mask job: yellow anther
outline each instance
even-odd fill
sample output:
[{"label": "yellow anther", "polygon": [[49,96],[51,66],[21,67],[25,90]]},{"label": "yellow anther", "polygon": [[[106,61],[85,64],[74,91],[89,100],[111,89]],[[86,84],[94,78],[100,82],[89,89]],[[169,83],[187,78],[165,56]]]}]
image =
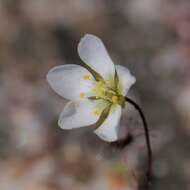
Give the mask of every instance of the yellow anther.
[{"label": "yellow anther", "polygon": [[85,94],[86,93],[81,92],[80,95],[81,98],[84,98]]},{"label": "yellow anther", "polygon": [[96,110],[95,109],[93,113],[95,114],[93,115],[99,116],[100,115],[100,111]]},{"label": "yellow anther", "polygon": [[90,80],[90,75],[89,74],[85,74],[84,76],[83,74],[83,80]]},{"label": "yellow anther", "polygon": [[118,96],[114,96],[116,95],[112,96],[112,101],[113,103],[117,103],[118,101]]}]

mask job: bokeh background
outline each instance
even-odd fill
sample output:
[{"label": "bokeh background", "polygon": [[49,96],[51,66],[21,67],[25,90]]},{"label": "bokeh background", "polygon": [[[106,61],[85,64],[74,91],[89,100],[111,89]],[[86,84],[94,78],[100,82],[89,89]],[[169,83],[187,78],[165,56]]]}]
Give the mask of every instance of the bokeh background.
[{"label": "bokeh background", "polygon": [[190,40],[190,0],[185,0],[71,0],[0,0],[0,190],[85,190],[89,189],[96,190],[136,190],[146,169],[146,149],[141,121],[137,113],[129,104],[124,111],[120,128],[121,133],[131,137],[130,143],[122,151],[102,141],[92,133],[93,129],[85,128],[68,131],[61,130],[57,124],[58,117],[66,101],[54,93],[47,84],[46,75],[49,69],[56,65],[80,62],[77,52],[77,44],[82,36],[86,33],[91,33],[100,37],[104,42],[111,56],[115,63],[125,65],[136,76],[137,81],[130,91],[129,96],[141,105],[145,113],[150,127],[151,139],[154,156],[152,189],[156,190],[181,189],[186,190],[190,189]]}]

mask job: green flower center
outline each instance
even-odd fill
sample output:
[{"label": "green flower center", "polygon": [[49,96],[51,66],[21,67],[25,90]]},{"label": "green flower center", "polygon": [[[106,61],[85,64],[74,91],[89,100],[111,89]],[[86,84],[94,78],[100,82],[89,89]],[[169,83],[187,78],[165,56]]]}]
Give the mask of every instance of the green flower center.
[{"label": "green flower center", "polygon": [[[116,87],[119,85],[112,84],[109,80],[106,84],[106,82],[101,80],[102,81],[97,81],[95,85],[92,90],[92,92],[95,96],[96,99],[102,99],[107,101],[113,104],[118,104],[122,106],[123,108],[125,104],[125,102],[124,97],[120,94],[119,89]],[[113,87],[115,86],[116,88]],[[110,85],[111,84],[113,85]]]},{"label": "green flower center", "polygon": [[[97,103],[96,107],[93,111],[93,114],[99,116],[99,117],[98,121],[93,125],[97,128],[103,123],[108,116],[110,112],[114,111],[114,109],[118,103],[123,109],[125,106],[125,98],[122,94],[122,86],[120,81],[116,70],[115,71],[115,75],[110,75],[107,80],[103,80],[105,79],[98,73],[87,65],[83,64],[84,67],[91,73],[95,80],[95,83],[93,88],[92,89],[92,94],[94,94],[90,97],[88,97],[88,99],[95,100],[99,100]],[[83,80],[90,80],[90,76],[88,74],[84,74],[86,75],[83,75]],[[79,97],[84,98],[85,94],[81,92]]]}]

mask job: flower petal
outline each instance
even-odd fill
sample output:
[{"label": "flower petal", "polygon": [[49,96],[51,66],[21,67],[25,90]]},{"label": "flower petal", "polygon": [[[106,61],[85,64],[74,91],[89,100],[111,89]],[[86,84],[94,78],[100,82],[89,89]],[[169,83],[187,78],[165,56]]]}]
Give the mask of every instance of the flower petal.
[{"label": "flower petal", "polygon": [[136,82],[136,78],[135,77],[131,75],[130,71],[125,67],[120,65],[115,65],[116,69],[119,79],[119,86],[120,86],[119,88],[121,92],[121,93],[124,97],[127,93],[130,87]]},{"label": "flower petal", "polygon": [[118,128],[121,116],[121,109],[122,109],[120,105],[112,105],[112,107],[110,113],[107,118],[99,128],[94,131],[95,135],[96,134],[102,139],[106,141],[111,142],[116,141],[118,138]]},{"label": "flower petal", "polygon": [[55,92],[67,99],[72,100],[78,100],[85,97],[89,95],[94,82],[95,81],[93,77],[89,71],[81,66],[72,64],[67,64],[69,65],[65,65],[57,66],[53,68],[49,71],[47,75],[47,79],[50,85]]},{"label": "flower petal", "polygon": [[59,118],[58,124],[61,128],[65,129],[69,129],[83,127],[95,124],[97,121],[100,115],[100,114],[97,113],[97,107],[99,112],[103,110],[105,108],[106,104],[102,104],[102,106],[99,105],[100,101],[99,100],[93,101],[87,100],[89,99],[83,99],[85,100],[76,101],[72,101],[66,104]]},{"label": "flower petal", "polygon": [[80,57],[84,62],[94,70],[100,74],[104,79],[106,79],[115,73],[115,68],[113,63],[109,55],[108,54],[106,49],[103,43],[99,38],[95,36],[90,34],[86,34],[80,41],[78,45],[78,53]]}]

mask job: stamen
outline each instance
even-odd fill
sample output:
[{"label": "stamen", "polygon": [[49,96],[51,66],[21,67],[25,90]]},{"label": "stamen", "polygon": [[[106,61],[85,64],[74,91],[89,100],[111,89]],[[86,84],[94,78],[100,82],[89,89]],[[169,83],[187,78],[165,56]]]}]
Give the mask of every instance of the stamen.
[{"label": "stamen", "polygon": [[84,98],[85,94],[84,92],[81,92],[80,95],[81,98]]},{"label": "stamen", "polygon": [[90,75],[89,74],[85,74],[84,76],[83,74],[83,80],[90,80]]},{"label": "stamen", "polygon": [[112,98],[111,98],[113,103],[117,103],[118,101],[118,96],[114,96],[116,95],[112,96]]}]

